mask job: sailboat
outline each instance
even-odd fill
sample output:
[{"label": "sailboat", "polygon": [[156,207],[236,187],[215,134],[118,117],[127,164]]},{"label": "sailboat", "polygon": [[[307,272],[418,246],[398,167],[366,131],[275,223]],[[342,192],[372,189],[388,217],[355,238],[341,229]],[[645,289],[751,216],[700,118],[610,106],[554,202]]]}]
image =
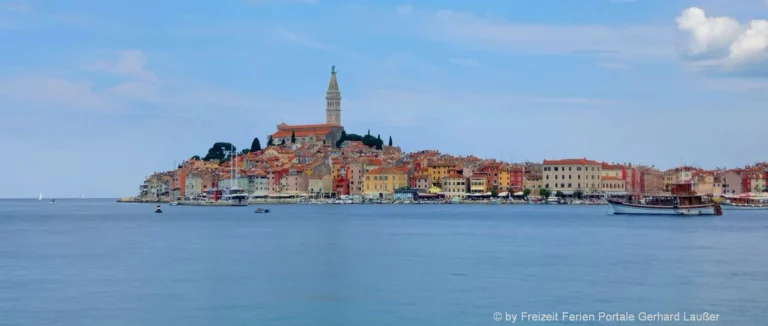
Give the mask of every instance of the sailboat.
[{"label": "sailboat", "polygon": [[43,199],[42,192],[40,192],[38,200],[42,200]]},{"label": "sailboat", "polygon": [[237,166],[237,152],[234,152],[234,159],[230,161],[230,165],[231,169],[230,174],[230,185],[228,193],[226,197],[232,204],[232,206],[248,206],[248,195],[245,189],[239,188],[236,184],[238,178],[237,173],[238,173]]}]

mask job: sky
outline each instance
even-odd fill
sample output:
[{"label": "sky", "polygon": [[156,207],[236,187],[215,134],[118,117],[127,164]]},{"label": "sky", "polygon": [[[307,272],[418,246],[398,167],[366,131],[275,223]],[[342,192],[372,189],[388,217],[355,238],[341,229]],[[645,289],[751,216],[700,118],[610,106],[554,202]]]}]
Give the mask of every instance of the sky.
[{"label": "sky", "polygon": [[257,136],[263,144],[279,123],[298,124],[325,123],[325,96],[332,64],[337,68],[342,100],[342,123],[348,132],[380,134],[405,150],[435,149],[448,153],[514,161],[585,157],[598,161],[643,163],[664,169],[686,164],[708,168],[741,166],[768,159],[766,124],[768,117],[768,4],[765,0],[561,0],[513,1],[482,0],[366,1],[301,0],[238,0],[206,1],[0,0],[0,145],[6,154],[0,165],[0,197],[81,197],[116,197],[136,195],[145,177],[195,155],[204,155],[213,142],[228,141],[243,149]]}]

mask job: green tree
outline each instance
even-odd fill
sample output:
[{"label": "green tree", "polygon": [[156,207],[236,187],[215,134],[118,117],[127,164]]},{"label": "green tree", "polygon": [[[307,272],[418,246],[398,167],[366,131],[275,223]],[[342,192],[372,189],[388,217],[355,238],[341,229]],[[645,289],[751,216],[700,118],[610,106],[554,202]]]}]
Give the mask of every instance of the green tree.
[{"label": "green tree", "polygon": [[285,145],[286,144],[286,140],[284,139],[282,139],[280,145]]},{"label": "green tree", "polygon": [[195,155],[190,159],[193,160],[201,160],[200,156],[196,155]]},{"label": "green tree", "polygon": [[539,196],[546,198],[550,196],[550,191],[548,189],[542,188],[539,191]]},{"label": "green tree", "polygon": [[267,147],[275,146],[274,145],[274,141],[271,135],[270,135],[267,143]]},{"label": "green tree", "polygon": [[216,142],[208,151],[207,155],[202,159],[206,161],[216,160],[220,161],[224,159],[228,153],[232,152],[236,152],[236,147],[230,143],[226,142]]},{"label": "green tree", "polygon": [[242,148],[241,154],[247,154],[251,151],[250,150],[249,148],[244,148],[243,150]]},{"label": "green tree", "polygon": [[574,193],[574,197],[577,199],[582,199],[583,195],[583,192],[580,190],[576,190]]},{"label": "green tree", "polygon": [[392,138],[391,136],[389,137],[388,146],[392,147],[390,146],[393,146]]},{"label": "green tree", "polygon": [[528,197],[530,195],[531,191],[531,189],[525,188],[523,191],[523,195],[524,197]]},{"label": "green tree", "polygon": [[367,135],[370,136],[370,129],[368,129]]},{"label": "green tree", "polygon": [[295,131],[292,131],[291,138],[291,142],[292,144],[297,142],[296,141]]},{"label": "green tree", "polygon": [[495,197],[494,198],[498,197],[498,190],[494,187],[495,188],[491,189],[491,197]]},{"label": "green tree", "polygon": [[557,192],[556,190],[555,196],[559,198],[565,197],[564,196],[563,192],[558,190]]},{"label": "green tree", "polygon": [[255,137],[253,141],[252,142],[250,149],[251,152],[256,152],[260,150],[261,150],[261,145],[258,137]]}]

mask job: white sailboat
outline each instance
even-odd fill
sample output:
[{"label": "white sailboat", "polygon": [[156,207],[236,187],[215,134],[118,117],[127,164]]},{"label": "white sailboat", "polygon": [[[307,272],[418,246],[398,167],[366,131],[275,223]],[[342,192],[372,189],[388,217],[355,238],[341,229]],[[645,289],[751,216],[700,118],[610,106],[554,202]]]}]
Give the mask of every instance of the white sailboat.
[{"label": "white sailboat", "polygon": [[38,200],[42,200],[43,199],[42,192],[40,192]]},{"label": "white sailboat", "polygon": [[248,195],[245,189],[239,188],[236,184],[238,178],[237,173],[238,173],[237,166],[237,153],[235,150],[234,155],[234,159],[230,159],[230,165],[231,169],[230,174],[230,185],[228,193],[226,197],[232,204],[232,206],[247,206],[248,202]]}]

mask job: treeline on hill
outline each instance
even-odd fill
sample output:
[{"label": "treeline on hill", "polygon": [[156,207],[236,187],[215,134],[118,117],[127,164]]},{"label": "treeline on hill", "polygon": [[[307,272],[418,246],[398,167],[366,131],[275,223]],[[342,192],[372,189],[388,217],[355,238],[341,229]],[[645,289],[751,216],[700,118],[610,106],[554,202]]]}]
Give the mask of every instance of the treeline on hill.
[{"label": "treeline on hill", "polygon": [[[202,158],[196,154],[190,159],[209,161],[215,161],[226,162],[237,152],[237,148],[232,143],[226,142],[216,142],[208,150],[206,155]],[[342,131],[341,139],[335,143],[336,147],[340,147],[344,141],[361,141],[364,145],[381,150],[385,144],[378,134],[375,138],[371,135],[369,130],[365,136],[361,136],[356,134],[347,134],[346,131]],[[252,142],[251,147],[242,149],[239,155],[258,151],[262,149],[259,138],[255,137]],[[274,141],[270,135],[266,147],[275,146]],[[388,145],[392,147],[392,136],[389,137]],[[291,137],[292,142],[296,142],[295,133]],[[284,141],[279,145],[285,145]]]},{"label": "treeline on hill", "polygon": [[[346,131],[342,131],[341,139],[335,144],[338,149],[344,141],[361,141],[365,145],[372,148],[377,148],[375,149],[380,150],[384,147],[384,143],[380,136],[374,137],[370,134],[370,129],[365,136],[361,136],[356,134],[347,134]],[[390,135],[388,145],[392,147],[392,139]]]}]

